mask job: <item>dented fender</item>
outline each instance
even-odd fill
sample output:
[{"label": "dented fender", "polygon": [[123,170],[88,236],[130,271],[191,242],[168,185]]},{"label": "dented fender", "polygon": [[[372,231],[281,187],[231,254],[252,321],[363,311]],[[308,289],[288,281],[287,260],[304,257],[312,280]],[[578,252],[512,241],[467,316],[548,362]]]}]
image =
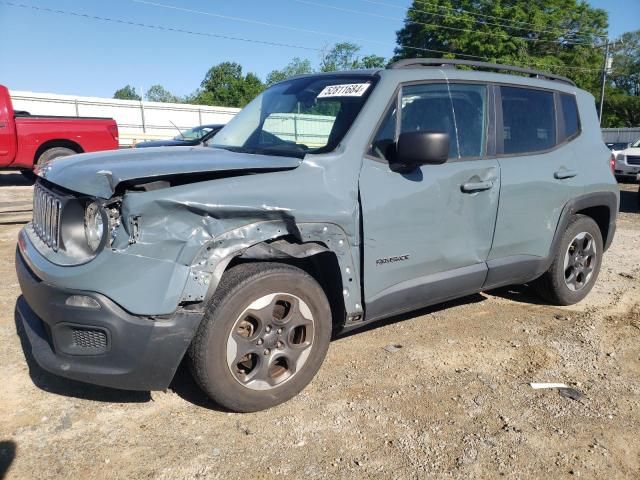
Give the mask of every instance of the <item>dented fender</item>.
[{"label": "dented fender", "polygon": [[[192,264],[182,297],[182,302],[195,301],[207,301],[214,293],[226,268],[232,259],[238,256],[258,260],[293,258],[305,258],[325,252],[332,252],[336,256],[341,273],[343,288],[342,292],[347,316],[358,316],[363,314],[361,295],[360,281],[354,260],[353,246],[349,242],[346,234],[338,225],[327,223],[309,223],[289,224],[279,221],[266,221],[249,224],[229,231],[204,244]],[[301,243],[292,243],[282,239],[286,236],[292,236]]]}]

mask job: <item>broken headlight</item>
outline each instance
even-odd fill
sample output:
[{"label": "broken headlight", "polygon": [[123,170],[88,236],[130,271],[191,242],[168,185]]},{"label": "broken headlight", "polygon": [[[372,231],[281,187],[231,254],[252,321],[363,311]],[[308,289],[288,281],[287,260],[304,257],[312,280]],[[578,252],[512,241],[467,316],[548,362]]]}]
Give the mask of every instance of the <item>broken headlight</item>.
[{"label": "broken headlight", "polygon": [[106,222],[106,216],[100,205],[94,201],[85,207],[84,222],[84,228],[87,244],[91,252],[95,253],[100,248],[107,229],[105,224]]}]

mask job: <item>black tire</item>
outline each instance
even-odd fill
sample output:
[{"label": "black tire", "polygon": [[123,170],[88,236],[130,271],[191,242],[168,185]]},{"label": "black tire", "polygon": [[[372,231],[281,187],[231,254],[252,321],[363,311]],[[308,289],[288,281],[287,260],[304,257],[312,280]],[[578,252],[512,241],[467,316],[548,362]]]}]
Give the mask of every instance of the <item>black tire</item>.
[{"label": "black tire", "polygon": [[[570,222],[562,236],[550,268],[538,279],[534,282],[534,286],[542,298],[555,305],[572,305],[582,300],[591,290],[596,281],[601,266],[603,251],[603,241],[600,229],[592,218],[582,215],[576,215]],[[571,266],[565,271],[565,258],[572,243],[577,236],[584,233],[588,234],[595,243],[595,252],[592,256],[586,255],[591,271],[590,276],[585,276],[583,284],[579,289],[575,290],[569,286],[567,278],[571,278]]]},{"label": "black tire", "polygon": [[36,166],[40,167],[44,165],[48,162],[56,158],[61,157],[73,155],[77,153],[77,152],[69,148],[63,147],[54,147],[46,150],[39,156],[36,162]]},{"label": "black tire", "polygon": [[[207,395],[217,403],[230,410],[240,412],[252,412],[266,409],[286,401],[295,396],[309,384],[319,369],[325,357],[330,342],[332,327],[331,309],[325,293],[315,279],[297,267],[276,263],[252,263],[239,265],[225,272],[210,302],[189,350],[190,367],[194,378]],[[239,379],[244,375],[252,375],[240,369],[241,363],[237,363],[240,345],[236,344],[236,360],[227,360],[227,347],[237,333],[249,306],[273,294],[299,300],[307,307],[304,311],[311,314],[313,319],[309,332],[311,340],[302,365],[281,382],[264,390],[253,389]],[[291,319],[281,328],[269,325],[269,330],[261,321],[255,329],[255,336],[258,347],[253,363],[257,377],[262,370],[258,366],[273,364],[279,352],[273,344],[276,331],[289,341],[293,336],[289,325],[297,318],[306,321],[302,316],[296,317],[291,313]],[[250,339],[244,345],[253,344],[254,340]],[[267,310],[272,307],[268,306],[259,311]],[[290,318],[287,312],[284,322]],[[268,344],[272,346],[271,350],[267,349]],[[229,355],[234,356],[230,349]]]}]

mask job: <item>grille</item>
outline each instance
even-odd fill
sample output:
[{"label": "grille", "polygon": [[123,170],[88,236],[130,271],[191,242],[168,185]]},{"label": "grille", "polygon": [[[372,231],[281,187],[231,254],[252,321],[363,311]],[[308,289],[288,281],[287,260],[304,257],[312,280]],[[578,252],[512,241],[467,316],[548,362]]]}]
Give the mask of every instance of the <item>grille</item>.
[{"label": "grille", "polygon": [[75,346],[85,349],[92,349],[101,350],[107,348],[107,336],[105,332],[100,330],[72,328],[72,334],[73,342]]},{"label": "grille", "polygon": [[640,156],[627,156],[627,163],[631,165],[640,165]]},{"label": "grille", "polygon": [[59,234],[61,203],[54,195],[39,184],[37,182],[34,187],[33,208],[33,226],[34,230],[38,236],[44,243],[55,251],[58,251],[60,232]]}]

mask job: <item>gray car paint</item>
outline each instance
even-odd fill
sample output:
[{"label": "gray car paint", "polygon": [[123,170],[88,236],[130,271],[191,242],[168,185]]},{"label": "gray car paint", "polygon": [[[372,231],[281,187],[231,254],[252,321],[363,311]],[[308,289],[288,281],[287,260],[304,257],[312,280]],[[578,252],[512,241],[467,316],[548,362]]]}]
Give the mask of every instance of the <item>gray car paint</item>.
[{"label": "gray car paint", "polygon": [[[336,253],[341,268],[347,318],[362,316],[363,294],[367,306],[388,295],[402,299],[402,281],[410,283],[407,287],[433,284],[426,278],[452,278],[451,272],[461,272],[474,288],[486,271],[485,259],[492,258],[491,238],[497,205],[499,188],[464,199],[450,191],[472,175],[492,175],[503,160],[485,159],[468,166],[461,162],[421,168],[423,181],[411,184],[383,164],[375,164],[365,157],[370,139],[399,83],[443,79],[445,72],[435,69],[384,70],[353,126],[333,153],[307,155],[302,162],[294,158],[238,154],[203,148],[163,148],[132,152],[109,152],[76,156],[54,162],[40,175],[71,190],[106,199],[112,195],[120,182],[186,173],[227,172],[224,177],[152,191],[127,193],[122,200],[123,221],[112,248],[105,249],[92,261],[72,268],[55,265],[47,260],[47,252],[36,250],[27,227],[21,235],[21,247],[31,267],[43,280],[67,288],[80,288],[106,295],[133,314],[160,315],[172,313],[184,299],[204,297],[214,291],[228,259],[265,240],[291,236],[301,242],[314,242]],[[474,71],[446,70],[448,79],[510,83],[576,93],[582,115],[590,115],[592,96],[559,82]],[[501,232],[500,255],[522,254],[538,256],[550,247],[555,215],[545,215],[541,207],[538,218],[549,235],[537,238],[547,245],[519,240],[522,234],[497,225],[496,232]],[[588,165],[581,166],[580,189],[615,191],[615,181],[598,169],[600,148],[575,155]],[[402,255],[409,247],[417,264],[398,266],[397,270],[375,270],[375,255]],[[524,185],[530,208],[537,209],[538,195],[555,182],[546,175],[542,180]],[[526,218],[526,204],[520,203],[504,214],[505,219]],[[132,218],[139,222],[139,236],[130,244]],[[528,177],[526,162],[514,163],[513,179],[518,170]],[[254,175],[240,175],[245,168],[253,173],[263,169],[276,171]],[[518,192],[516,180],[504,191]],[[365,239],[360,233],[361,206]],[[581,137],[594,133],[588,126]],[[581,175],[592,167],[595,172]],[[606,166],[608,152],[601,162]]]}]

